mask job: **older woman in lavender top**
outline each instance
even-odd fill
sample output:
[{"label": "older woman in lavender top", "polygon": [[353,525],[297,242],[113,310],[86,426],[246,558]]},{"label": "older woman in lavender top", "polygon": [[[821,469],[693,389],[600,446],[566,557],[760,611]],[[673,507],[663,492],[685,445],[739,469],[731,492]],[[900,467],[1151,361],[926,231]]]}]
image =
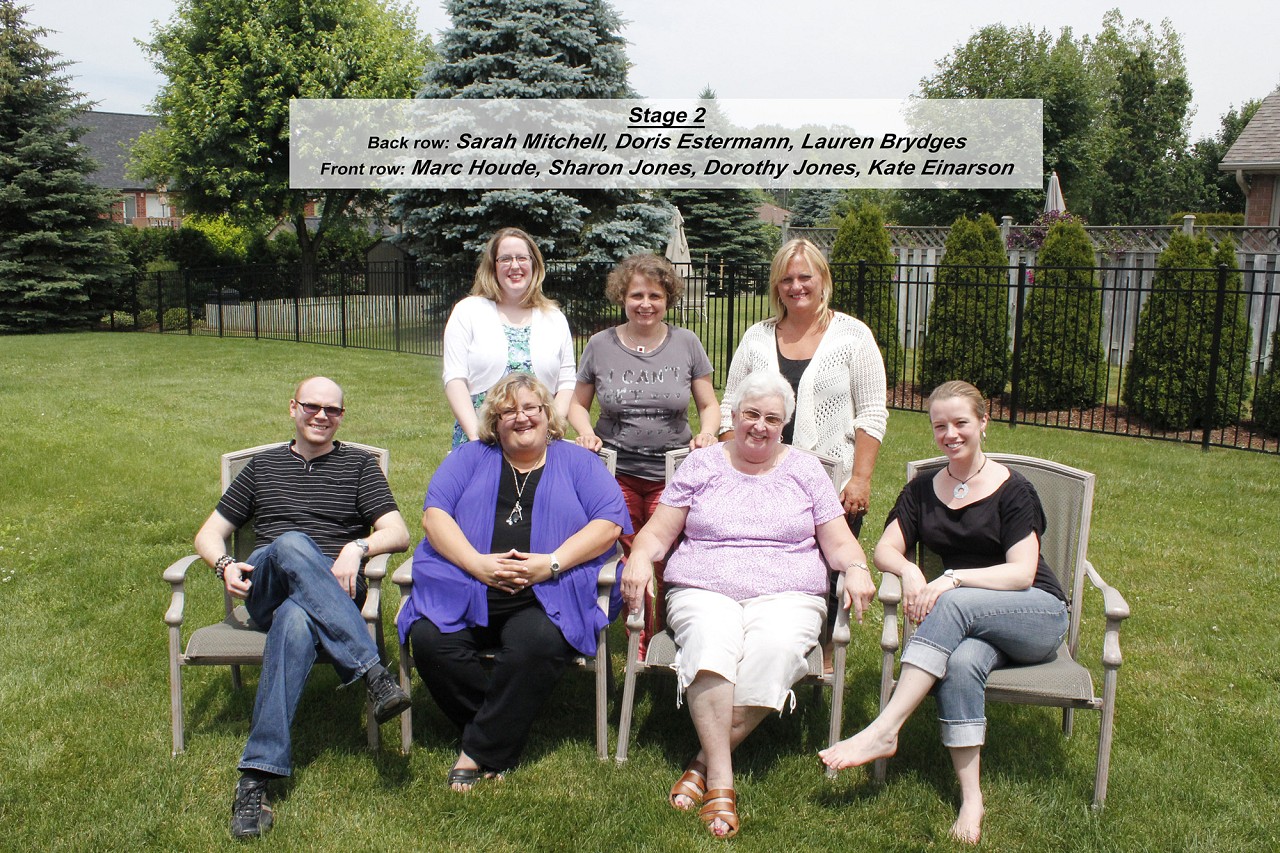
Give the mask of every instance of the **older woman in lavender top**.
[{"label": "older woman in lavender top", "polygon": [[671,790],[669,802],[681,811],[700,805],[699,814],[713,836],[730,837],[738,831],[731,752],[772,711],[782,711],[793,684],[807,672],[806,655],[817,643],[825,615],[828,565],[847,572],[846,597],[859,622],[875,592],[864,554],[850,531],[834,486],[817,460],[780,443],[780,433],[794,411],[794,393],[778,373],[760,371],[743,380],[732,403],[734,440],[691,452],[663,493],[659,506],[635,540],[623,577],[623,595],[631,611],[638,611],[651,578],[653,562],[662,559],[684,533],[666,565],[668,621],[680,650],[676,665],[681,692],[686,696],[701,748]]}]

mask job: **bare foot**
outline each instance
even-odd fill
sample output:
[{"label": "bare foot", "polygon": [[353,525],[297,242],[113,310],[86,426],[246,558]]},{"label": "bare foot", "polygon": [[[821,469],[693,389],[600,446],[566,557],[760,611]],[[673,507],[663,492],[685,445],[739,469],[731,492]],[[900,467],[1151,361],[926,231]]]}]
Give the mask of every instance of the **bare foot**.
[{"label": "bare foot", "polygon": [[897,737],[895,732],[882,733],[874,728],[874,723],[855,735],[819,752],[820,759],[829,767],[838,770],[867,764],[879,758],[886,758],[895,754],[897,746]]},{"label": "bare foot", "polygon": [[949,831],[950,837],[959,842],[972,845],[977,845],[981,839],[984,809],[981,804],[974,805],[962,804],[956,820]]}]

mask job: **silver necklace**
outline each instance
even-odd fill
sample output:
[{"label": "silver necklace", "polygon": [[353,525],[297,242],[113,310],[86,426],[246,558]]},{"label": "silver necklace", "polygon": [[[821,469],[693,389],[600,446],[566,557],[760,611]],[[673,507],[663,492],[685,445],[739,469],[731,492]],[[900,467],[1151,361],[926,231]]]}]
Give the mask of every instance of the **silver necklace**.
[{"label": "silver necklace", "polygon": [[617,327],[618,334],[624,346],[632,349],[638,353],[645,353],[660,345],[665,341],[666,335],[666,327],[664,323],[662,334],[657,343],[651,347],[647,347],[643,345],[630,343],[622,333],[622,326]]},{"label": "silver necklace", "polygon": [[523,520],[522,496],[529,479],[534,470],[541,466],[542,460],[525,474],[524,482],[521,483],[515,466],[507,460],[513,474],[517,499],[506,521],[506,525],[513,526]]},{"label": "silver necklace", "polygon": [[980,474],[985,467],[987,460],[984,454],[984,460],[978,471],[968,477],[964,480],[961,480],[950,471],[949,462],[946,467],[948,475],[959,483],[953,489],[953,498],[958,499],[963,499],[969,492],[968,482]]}]

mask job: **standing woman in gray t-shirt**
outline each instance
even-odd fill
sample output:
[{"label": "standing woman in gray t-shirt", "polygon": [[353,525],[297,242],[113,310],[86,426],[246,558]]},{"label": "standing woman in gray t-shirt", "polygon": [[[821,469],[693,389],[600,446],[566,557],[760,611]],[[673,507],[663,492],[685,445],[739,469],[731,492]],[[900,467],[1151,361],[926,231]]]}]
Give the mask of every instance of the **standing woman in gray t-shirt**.
[{"label": "standing woman in gray t-shirt", "polygon": [[[603,446],[617,451],[617,478],[627,502],[635,531],[639,532],[657,505],[664,486],[666,451],[682,447],[696,448],[715,444],[720,410],[711,379],[713,368],[700,340],[691,331],[666,325],[665,312],[684,293],[684,283],[668,259],[646,253],[625,258],[607,277],[606,296],[625,310],[626,322],[593,335],[582,354],[567,419],[578,433],[577,444],[596,452]],[[641,639],[642,658],[652,632],[663,627],[657,608],[646,606],[646,627]],[[698,411],[700,432],[694,436],[686,415],[691,396]],[[593,429],[589,413],[593,395],[599,402],[600,416]],[[633,535],[621,537],[624,553],[629,553]],[[661,567],[655,572],[655,582],[661,583]]]}]

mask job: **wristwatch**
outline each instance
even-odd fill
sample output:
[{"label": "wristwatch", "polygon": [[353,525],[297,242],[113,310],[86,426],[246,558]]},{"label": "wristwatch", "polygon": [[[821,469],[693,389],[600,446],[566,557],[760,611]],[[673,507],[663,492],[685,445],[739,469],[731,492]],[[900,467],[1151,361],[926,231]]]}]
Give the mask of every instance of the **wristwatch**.
[{"label": "wristwatch", "polygon": [[946,577],[952,580],[955,588],[959,588],[962,584],[961,578],[956,574],[955,570],[949,569],[942,574]]},{"label": "wristwatch", "polygon": [[370,546],[364,538],[357,538],[354,542],[362,551],[362,559],[367,559],[369,555]]},{"label": "wristwatch", "polygon": [[550,569],[552,578],[558,578],[562,570],[559,560],[556,554],[554,552],[550,554]]}]

